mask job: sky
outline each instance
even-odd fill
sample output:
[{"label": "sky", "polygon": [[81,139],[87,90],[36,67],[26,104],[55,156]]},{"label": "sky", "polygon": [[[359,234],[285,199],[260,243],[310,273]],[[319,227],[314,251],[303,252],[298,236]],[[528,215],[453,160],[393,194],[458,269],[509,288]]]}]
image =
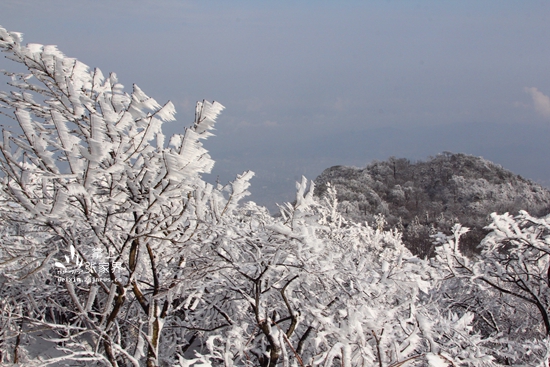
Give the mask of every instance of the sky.
[{"label": "sky", "polygon": [[[166,135],[182,132],[193,120],[196,100],[216,100],[226,107],[218,119],[216,135],[204,143],[217,165],[206,181],[225,183],[246,170],[254,170],[250,199],[271,209],[295,196],[295,183],[303,175],[312,180],[331,165],[363,167],[374,160],[384,160],[392,156],[421,161],[444,151],[479,155],[540,184],[550,185],[550,1],[465,0],[457,1],[376,0],[366,1],[281,0],[277,1],[93,0],[1,0],[0,5],[0,27],[24,33],[24,42],[57,45],[62,52],[104,72],[114,72],[129,91],[134,83],[161,104],[171,99],[177,109],[177,122],[165,124]],[[1,59],[0,68],[10,69],[10,62]]]}]

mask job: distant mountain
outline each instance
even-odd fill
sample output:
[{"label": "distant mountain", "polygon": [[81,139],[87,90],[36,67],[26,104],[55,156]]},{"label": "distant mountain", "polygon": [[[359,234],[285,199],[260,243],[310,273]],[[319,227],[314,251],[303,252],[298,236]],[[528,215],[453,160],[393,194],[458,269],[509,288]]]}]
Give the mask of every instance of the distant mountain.
[{"label": "distant mountain", "polygon": [[413,252],[421,256],[430,256],[433,252],[433,245],[430,235],[440,231],[448,234],[453,224],[459,223],[472,229],[463,239],[463,249],[467,252],[474,252],[477,245],[487,232],[482,228],[489,223],[489,216],[492,212],[516,214],[520,210],[526,210],[531,214],[540,216],[550,213],[550,191],[543,187],[483,158],[462,154],[444,152],[425,161],[412,162],[407,159],[392,157],[385,161],[374,161],[365,168],[335,166],[327,169],[315,179],[317,196],[323,194],[329,182],[337,189],[341,210],[345,216],[356,221],[376,222],[375,216],[383,214],[386,220],[385,228],[396,228],[402,231],[404,241]]}]

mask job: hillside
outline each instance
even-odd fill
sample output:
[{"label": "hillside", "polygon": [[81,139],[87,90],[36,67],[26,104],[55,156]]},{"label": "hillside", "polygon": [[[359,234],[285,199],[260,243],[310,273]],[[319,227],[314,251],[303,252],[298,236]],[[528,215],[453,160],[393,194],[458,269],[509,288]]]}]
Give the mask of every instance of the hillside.
[{"label": "hillside", "polygon": [[337,190],[342,212],[350,219],[374,223],[376,214],[384,214],[386,221],[386,228],[398,228],[403,234],[404,241],[412,251],[422,256],[430,255],[433,249],[429,235],[441,231],[447,233],[454,223],[459,223],[472,229],[463,239],[463,248],[468,252],[475,251],[475,247],[487,232],[482,228],[489,223],[489,214],[493,212],[515,214],[520,210],[525,210],[534,215],[540,216],[550,213],[550,191],[543,187],[509,171],[500,166],[482,158],[463,154],[445,152],[425,161],[412,162],[408,159],[392,157],[386,161],[374,161],[365,168],[335,166],[327,169],[315,179],[317,195],[322,195],[329,181]]}]

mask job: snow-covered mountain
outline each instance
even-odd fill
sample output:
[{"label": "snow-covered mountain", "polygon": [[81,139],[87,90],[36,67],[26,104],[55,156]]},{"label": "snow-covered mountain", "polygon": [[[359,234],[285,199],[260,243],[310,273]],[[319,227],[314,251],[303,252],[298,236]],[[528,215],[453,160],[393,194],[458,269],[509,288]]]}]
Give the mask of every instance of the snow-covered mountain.
[{"label": "snow-covered mountain", "polygon": [[425,161],[413,162],[407,159],[392,157],[385,161],[375,161],[364,168],[337,166],[326,169],[315,181],[317,186],[316,193],[321,195],[330,183],[336,188],[342,211],[348,218],[358,221],[376,222],[375,216],[384,214],[387,228],[399,228],[403,233],[404,241],[412,251],[422,256],[432,254],[433,248],[429,235],[440,231],[448,233],[453,224],[459,223],[472,229],[464,238],[463,244],[466,250],[473,251],[487,232],[483,229],[490,221],[489,215],[493,212],[517,214],[519,210],[525,210],[534,215],[544,215],[550,213],[550,191],[542,186],[513,173],[496,164],[482,158],[464,154],[444,152]]}]

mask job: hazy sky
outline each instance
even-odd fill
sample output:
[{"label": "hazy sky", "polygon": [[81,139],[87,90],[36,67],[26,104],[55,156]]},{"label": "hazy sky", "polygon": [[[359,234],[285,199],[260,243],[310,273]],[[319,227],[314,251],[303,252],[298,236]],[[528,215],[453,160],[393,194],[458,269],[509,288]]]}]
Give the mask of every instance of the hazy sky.
[{"label": "hazy sky", "polygon": [[[257,173],[252,182],[252,199],[271,208],[294,197],[294,182],[302,175],[312,179],[332,165],[364,166],[371,161],[395,156],[418,160],[445,151],[480,155],[530,179],[550,186],[550,1],[442,1],[249,1],[47,0],[1,0],[0,5],[0,25],[9,30],[23,32],[25,42],[57,45],[64,53],[106,73],[114,71],[130,92],[133,82],[161,103],[172,99],[178,111],[178,122],[166,125],[167,134],[179,132],[193,121],[195,100],[216,100],[227,107],[218,120],[216,136],[204,143],[217,163],[209,180],[225,182],[249,168]],[[6,60],[0,60],[0,68],[10,68]]]}]

